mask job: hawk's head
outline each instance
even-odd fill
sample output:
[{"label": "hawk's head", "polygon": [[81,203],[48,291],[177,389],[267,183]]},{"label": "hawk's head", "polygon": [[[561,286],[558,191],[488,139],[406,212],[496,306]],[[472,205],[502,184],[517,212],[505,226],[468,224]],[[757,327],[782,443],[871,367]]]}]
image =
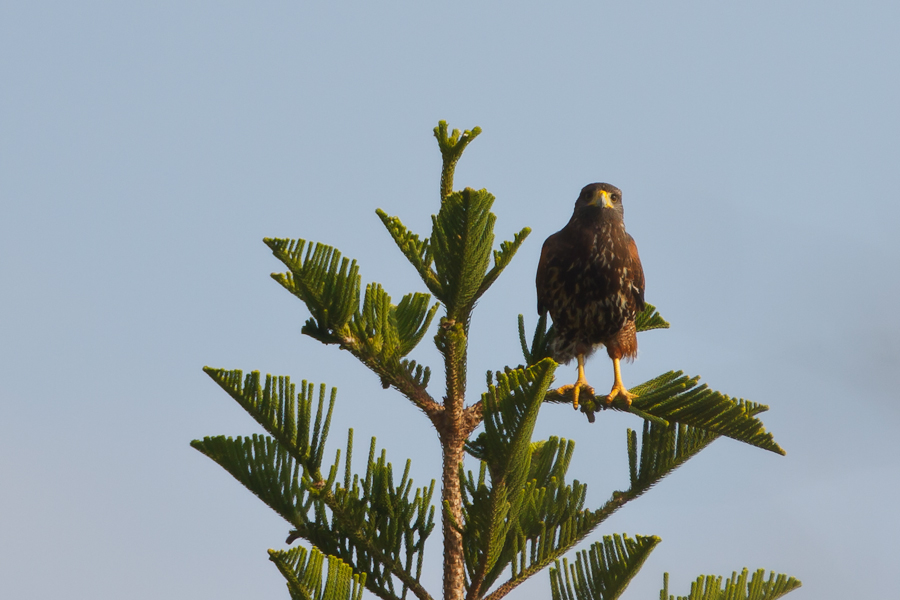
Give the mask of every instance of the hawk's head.
[{"label": "hawk's head", "polygon": [[616,187],[606,183],[592,183],[583,188],[576,202],[574,216],[597,219],[613,219],[622,220],[624,213],[622,203],[622,192]]}]

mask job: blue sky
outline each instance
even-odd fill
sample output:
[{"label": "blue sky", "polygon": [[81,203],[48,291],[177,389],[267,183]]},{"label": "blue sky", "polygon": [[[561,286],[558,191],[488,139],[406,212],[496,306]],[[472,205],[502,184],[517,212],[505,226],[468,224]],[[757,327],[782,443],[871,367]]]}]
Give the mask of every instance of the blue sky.
[{"label": "blue sky", "polygon": [[[411,457],[418,485],[435,477],[439,448],[425,418],[346,355],[299,334],[306,310],[267,276],[280,268],[260,239],[299,236],[331,244],[360,261],[363,281],[380,281],[395,298],[422,288],[373,213],[380,207],[426,236],[438,204],[439,154],[430,130],[442,119],[459,128],[484,128],[459,165],[456,187],[488,188],[496,197],[498,239],[529,225],[534,231],[502,278],[480,303],[472,323],[470,395],[477,398],[485,370],[518,364],[515,315],[535,323],[534,272],[542,240],[565,224],[582,185],[603,180],[623,189],[628,229],[638,242],[647,278],[647,297],[672,324],[672,330],[642,333],[640,358],[622,371],[629,387],[672,368],[701,375],[713,388],[771,406],[762,419],[788,453],[784,458],[723,439],[604,524],[600,533],[656,534],[663,539],[624,598],[657,597],[664,570],[679,594],[696,575],[761,567],[795,575],[805,583],[791,598],[889,598],[898,561],[900,469],[896,375],[900,369],[898,205],[900,142],[900,7],[891,2],[621,3],[423,3],[183,2],[117,3],[10,2],[0,5],[0,371],[0,595],[13,598],[199,598],[288,597],[264,550],[281,547],[288,525],[187,443],[193,438],[256,433],[254,423],[200,371],[204,365],[284,374],[339,386],[332,451],[354,426],[358,445],[374,435],[396,465]],[[538,433],[577,440],[571,475],[589,484],[588,501],[597,505],[626,484],[625,429],[641,424],[629,415],[602,415],[593,426],[564,406],[544,409]],[[432,536],[424,579],[432,594],[439,594],[439,535]],[[588,377],[601,389],[612,376],[602,352],[588,363]],[[519,597],[548,597],[544,573],[520,590]],[[426,339],[413,357],[437,365],[437,354]]]}]

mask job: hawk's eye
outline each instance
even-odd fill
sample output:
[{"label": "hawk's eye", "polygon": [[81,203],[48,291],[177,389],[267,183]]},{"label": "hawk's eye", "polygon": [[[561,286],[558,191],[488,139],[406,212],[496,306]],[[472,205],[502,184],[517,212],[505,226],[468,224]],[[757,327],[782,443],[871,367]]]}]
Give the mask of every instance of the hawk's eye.
[{"label": "hawk's eye", "polygon": [[612,194],[611,197],[612,202],[614,203],[618,203],[620,200],[620,196],[617,194]]}]

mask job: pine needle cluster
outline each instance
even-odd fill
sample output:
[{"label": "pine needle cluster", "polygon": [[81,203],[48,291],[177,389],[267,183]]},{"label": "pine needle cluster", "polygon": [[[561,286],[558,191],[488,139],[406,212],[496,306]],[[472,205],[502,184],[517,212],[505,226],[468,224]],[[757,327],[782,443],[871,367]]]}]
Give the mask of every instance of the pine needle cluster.
[{"label": "pine needle cluster", "polygon": [[[394,388],[427,415],[441,442],[440,499],[434,499],[436,480],[417,488],[409,477],[410,460],[398,478],[385,453],[371,440],[364,474],[352,472],[353,430],[348,431],[346,445],[326,464],[326,446],[338,390],[284,377],[206,367],[204,371],[264,429],[267,435],[234,438],[218,436],[192,441],[192,446],[211,458],[289,523],[288,546],[302,540],[311,546],[268,551],[294,599],[359,600],[365,591],[387,600],[435,598],[420,582],[426,545],[440,512],[443,543],[443,599],[447,600],[498,600],[548,566],[553,600],[608,600],[618,598],[660,540],[654,536],[607,535],[569,561],[563,556],[591,534],[609,517],[722,436],[780,454],[785,453],[757,417],[768,407],[717,392],[680,371],[670,371],[631,389],[637,396],[631,404],[585,401],[579,409],[592,421],[605,409],[630,412],[642,423],[640,436],[630,428],[625,435],[630,484],[597,507],[586,506],[586,484],[566,480],[575,442],[558,437],[534,441],[533,431],[543,405],[567,400],[551,390],[556,364],[548,354],[554,330],[542,316],[528,342],[523,316],[518,317],[524,364],[488,374],[487,388],[476,403],[466,405],[468,337],[472,310],[514,257],[530,232],[527,227],[495,248],[493,196],[485,190],[453,190],[454,169],[467,145],[479,135],[480,128],[460,133],[442,122],[434,130],[442,156],[439,207],[428,238],[409,231],[398,218],[377,209],[378,217],[428,292],[406,293],[397,304],[376,281],[362,287],[359,264],[330,246],[301,239],[264,239],[285,270],[272,277],[306,306],[309,316],[301,332],[324,344],[336,345],[378,375],[384,387]],[[721,577],[700,576],[684,598],[772,600],[800,586],[796,579],[758,571],[749,578],[746,569],[723,582]],[[430,389],[432,368],[408,357],[430,331],[443,360],[444,381],[437,395]],[[649,303],[635,321],[639,332],[670,327]],[[477,474],[463,468],[466,454],[478,462]],[[666,575],[660,600],[672,600]]]}]

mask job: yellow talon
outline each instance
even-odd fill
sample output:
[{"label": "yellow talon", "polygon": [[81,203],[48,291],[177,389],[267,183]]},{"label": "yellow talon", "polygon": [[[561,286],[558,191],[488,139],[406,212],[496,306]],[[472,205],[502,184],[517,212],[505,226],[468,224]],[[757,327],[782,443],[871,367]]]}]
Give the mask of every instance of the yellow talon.
[{"label": "yellow talon", "polygon": [[628,392],[621,380],[620,365],[619,359],[613,359],[614,366],[615,382],[606,400],[607,405],[610,405],[616,397],[621,396],[623,397],[627,406],[630,406],[632,399],[636,397],[636,395]]},{"label": "yellow talon", "polygon": [[559,394],[565,396],[571,391],[573,398],[573,407],[578,410],[579,404],[579,398],[582,389],[586,390],[587,394],[594,397],[594,388],[588,384],[584,372],[584,357],[580,353],[577,357],[578,363],[578,377],[575,383],[563,386],[555,390]]}]

